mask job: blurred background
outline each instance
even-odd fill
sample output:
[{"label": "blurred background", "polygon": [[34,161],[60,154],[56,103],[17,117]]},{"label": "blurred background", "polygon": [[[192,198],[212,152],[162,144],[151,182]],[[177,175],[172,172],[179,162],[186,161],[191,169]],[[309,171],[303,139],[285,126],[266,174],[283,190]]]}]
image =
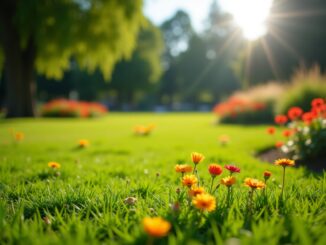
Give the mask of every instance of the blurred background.
[{"label": "blurred background", "polygon": [[[213,111],[220,116],[226,116],[225,121],[233,121],[239,112],[249,111],[249,118],[239,120],[260,122],[269,122],[275,113],[285,112],[290,106],[296,105],[309,109],[311,98],[326,97],[326,80],[323,74],[326,67],[326,1],[321,0],[121,0],[2,0],[0,4],[0,66],[1,70],[0,91],[0,103],[2,115],[7,117],[56,116],[96,115],[106,111],[153,111],[157,112],[178,111]],[[252,111],[260,113],[252,119]]]}]

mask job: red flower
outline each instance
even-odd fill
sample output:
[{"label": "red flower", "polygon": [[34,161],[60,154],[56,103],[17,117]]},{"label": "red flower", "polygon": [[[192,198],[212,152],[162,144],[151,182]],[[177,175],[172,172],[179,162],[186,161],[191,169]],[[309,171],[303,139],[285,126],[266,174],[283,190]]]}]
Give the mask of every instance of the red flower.
[{"label": "red flower", "polygon": [[284,125],[288,120],[286,116],[284,115],[276,115],[274,119],[275,123],[279,125]]},{"label": "red flower", "polygon": [[292,130],[288,129],[283,131],[283,136],[286,137],[290,137],[294,132]]},{"label": "red flower", "polygon": [[302,115],[303,111],[300,107],[293,107],[289,109],[288,112],[288,116],[291,120],[295,120],[299,118]]},{"label": "red flower", "polygon": [[326,110],[326,104],[322,104],[324,105],[317,106],[312,108],[311,111],[316,118],[317,116],[325,114]]},{"label": "red flower", "polygon": [[305,123],[309,125],[316,116],[316,114],[312,112],[307,112],[302,115],[302,119]]},{"label": "red flower", "polygon": [[313,107],[322,107],[320,106],[324,105],[324,99],[320,98],[316,98],[312,100],[311,105]]},{"label": "red flower", "polygon": [[237,167],[233,165],[226,165],[225,168],[226,169],[230,171],[231,173],[231,174],[235,172],[240,173],[240,168]]},{"label": "red flower", "polygon": [[280,148],[285,144],[281,141],[277,141],[275,144],[276,149],[277,148]]},{"label": "red flower", "polygon": [[265,179],[268,179],[271,175],[272,173],[269,171],[264,171],[264,175],[263,173]]},{"label": "red flower", "polygon": [[274,127],[270,127],[268,128],[267,129],[267,133],[273,135],[275,132],[275,128]]},{"label": "red flower", "polygon": [[210,164],[208,168],[209,173],[213,176],[216,176],[221,174],[223,170],[221,166],[217,164]]}]

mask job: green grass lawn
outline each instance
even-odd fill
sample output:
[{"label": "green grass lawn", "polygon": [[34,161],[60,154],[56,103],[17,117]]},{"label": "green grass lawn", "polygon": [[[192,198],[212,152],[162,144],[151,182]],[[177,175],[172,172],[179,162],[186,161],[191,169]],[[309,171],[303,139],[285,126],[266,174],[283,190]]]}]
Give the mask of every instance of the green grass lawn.
[{"label": "green grass lawn", "polygon": [[[111,113],[106,118],[92,119],[36,119],[4,120],[0,121],[0,244],[133,244],[166,244],[213,244],[225,242],[231,244],[326,244],[325,174],[314,174],[303,168],[287,168],[284,199],[279,198],[282,180],[282,167],[264,163],[255,158],[255,153],[274,144],[275,139],[266,134],[266,126],[235,126],[213,125],[214,117],[210,114],[163,114]],[[193,150],[205,154],[205,160],[197,165],[201,185],[208,189],[211,179],[207,169],[209,163],[233,164],[241,168],[241,173],[235,175],[237,179],[230,204],[226,202],[227,188],[221,185],[215,194],[217,205],[216,211],[209,213],[197,211],[188,201],[186,194],[186,188],[181,186],[180,174],[175,173],[174,165],[185,163],[192,164],[190,155]],[[171,222],[172,228],[168,236],[154,241],[149,240],[142,227],[142,219],[147,216],[160,216]],[[267,201],[260,190],[255,191],[252,215],[247,214],[248,188],[242,184],[246,177],[262,179],[264,170],[272,171],[271,179],[267,183]],[[133,131],[135,125],[157,125],[152,134],[146,137],[134,136]],[[14,143],[9,128],[25,133],[25,139],[19,143]],[[60,176],[46,165],[52,160],[61,163]],[[91,142],[89,148],[81,149],[76,148],[79,139],[87,139]],[[226,146],[220,146],[218,139],[219,135],[228,135],[231,142]],[[126,205],[123,200],[128,197],[137,197],[136,205]],[[173,211],[170,206],[179,199],[180,212]],[[176,187],[181,187],[181,195],[176,193]],[[222,177],[228,176],[228,172],[224,170]],[[216,184],[221,180],[220,176],[215,180]]]}]

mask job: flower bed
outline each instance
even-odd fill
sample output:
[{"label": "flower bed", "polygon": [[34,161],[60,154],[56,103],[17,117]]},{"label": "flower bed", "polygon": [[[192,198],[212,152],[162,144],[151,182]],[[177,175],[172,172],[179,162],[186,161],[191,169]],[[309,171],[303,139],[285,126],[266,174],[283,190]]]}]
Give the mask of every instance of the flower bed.
[{"label": "flower bed", "polygon": [[241,98],[231,97],[226,101],[218,104],[213,108],[213,112],[217,115],[219,119],[218,119],[220,123],[236,123],[244,124],[267,123],[273,121],[273,116],[271,103],[246,100]]},{"label": "flower bed", "polygon": [[[326,104],[325,99],[317,98],[311,101],[311,110],[305,113],[300,107],[293,107],[288,110],[287,115],[277,115],[275,118],[275,123],[281,126],[287,126],[287,129],[282,130],[282,134],[284,141],[279,141],[274,145],[283,152],[289,155],[295,159],[308,159],[321,157],[325,157],[326,141]],[[269,127],[266,131],[270,134],[275,134]]]},{"label": "flower bed", "polygon": [[43,105],[41,109],[41,116],[46,117],[81,117],[85,118],[90,117],[96,117],[105,115],[108,111],[106,107],[99,103],[91,102],[78,101],[62,99],[57,99],[49,102]]}]

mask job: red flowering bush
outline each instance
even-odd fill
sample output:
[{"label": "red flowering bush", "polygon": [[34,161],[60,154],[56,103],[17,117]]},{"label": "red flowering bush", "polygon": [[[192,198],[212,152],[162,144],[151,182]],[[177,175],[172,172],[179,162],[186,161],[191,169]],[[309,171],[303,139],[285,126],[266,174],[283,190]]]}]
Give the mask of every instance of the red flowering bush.
[{"label": "red flowering bush", "polygon": [[107,108],[101,104],[92,102],[75,101],[71,100],[61,99],[57,99],[49,102],[43,105],[41,109],[41,115],[44,117],[81,117],[85,118],[90,117],[96,117],[101,116],[107,113]]},{"label": "red flowering bush", "polygon": [[275,118],[275,122],[280,125],[285,125],[286,122],[289,121],[287,125],[288,129],[283,130],[282,134],[284,138],[284,143],[280,141],[277,142],[276,147],[282,150],[283,152],[288,154],[295,159],[305,159],[316,158],[322,156],[326,156],[325,150],[326,148],[326,100],[321,98],[316,98],[311,101],[311,110],[305,113],[300,107],[293,107],[289,109],[287,113],[288,117],[284,115],[277,115]]},{"label": "red flowering bush", "polygon": [[224,123],[238,123],[242,124],[263,123],[267,123],[273,121],[273,116],[271,103],[253,101],[235,97],[231,97],[226,101],[218,104],[213,108],[213,112],[218,116],[219,122]]}]

